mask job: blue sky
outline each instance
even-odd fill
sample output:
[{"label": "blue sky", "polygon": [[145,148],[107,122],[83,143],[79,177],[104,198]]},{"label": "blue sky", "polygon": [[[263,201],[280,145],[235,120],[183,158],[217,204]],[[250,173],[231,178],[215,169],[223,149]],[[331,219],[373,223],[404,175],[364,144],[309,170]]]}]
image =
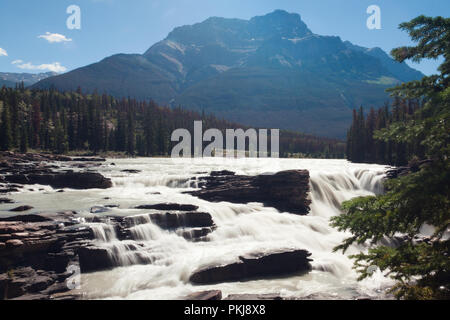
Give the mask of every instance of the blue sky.
[{"label": "blue sky", "polygon": [[[257,15],[263,15],[277,9],[298,13],[313,32],[322,35],[337,35],[358,45],[369,47],[378,46],[388,52],[394,47],[411,44],[407,35],[398,29],[398,24],[411,19],[421,14],[432,16],[440,15],[446,17],[450,17],[450,1],[446,0],[319,0],[56,0],[0,0],[0,72],[23,72],[68,71],[100,60],[107,56],[118,53],[143,53],[153,44],[165,38],[174,27],[200,22],[211,16],[248,19]],[[381,10],[381,30],[370,30],[365,26],[368,15],[365,11],[369,5],[378,5]],[[81,10],[81,30],[69,30],[66,25],[66,21],[69,16],[65,11],[69,5],[78,5]],[[419,65],[409,64],[426,74],[435,73],[440,61],[426,61]]]}]

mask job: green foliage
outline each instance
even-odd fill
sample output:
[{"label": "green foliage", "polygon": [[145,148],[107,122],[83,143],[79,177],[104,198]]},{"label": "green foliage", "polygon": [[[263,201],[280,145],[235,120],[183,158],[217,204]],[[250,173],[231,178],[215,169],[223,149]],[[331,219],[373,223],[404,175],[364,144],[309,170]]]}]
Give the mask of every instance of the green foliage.
[{"label": "green foliage", "polygon": [[[54,90],[25,90],[22,86],[14,89],[3,87],[0,91],[1,112],[0,117],[0,147],[4,150],[19,150],[25,153],[28,148],[59,153],[90,151],[94,153],[111,151],[128,153],[128,155],[151,156],[168,155],[173,145],[170,139],[172,131],[178,128],[187,128],[192,134],[194,120],[203,120],[203,129],[217,128],[223,132],[228,128],[247,128],[238,124],[218,119],[210,115],[202,115],[196,112],[175,108],[160,107],[153,102],[139,101],[132,99],[117,99],[107,95],[85,94],[79,89],[75,92],[61,92]],[[344,142],[334,139],[320,138],[295,132],[281,131],[280,136],[280,150],[284,156],[291,153],[303,153],[308,155],[344,158]]]},{"label": "green foliage", "polygon": [[[417,47],[404,47],[393,50],[392,54],[398,60],[412,59],[417,62],[424,58],[436,58],[443,55],[445,60],[440,67],[441,74],[404,84],[390,90],[396,98],[420,99],[424,103],[409,117],[393,117],[393,121],[384,128],[374,132],[375,140],[390,144],[407,146],[419,143],[422,152],[420,157],[408,153],[407,158],[414,169],[412,173],[386,182],[386,194],[373,197],[362,197],[345,202],[343,206],[344,214],[332,219],[331,224],[342,231],[347,230],[353,234],[334,250],[346,250],[352,243],[369,244],[369,251],[352,256],[356,259],[355,267],[361,274],[360,280],[370,275],[368,268],[373,265],[377,266],[398,282],[391,290],[398,298],[413,299],[450,299],[450,226],[450,89],[448,85],[448,75],[450,60],[450,19],[432,18],[421,16],[409,22],[401,24],[401,28],[408,31],[414,41],[418,42]],[[419,233],[424,224],[434,227],[434,234],[429,238],[424,239]],[[380,245],[380,239],[401,237],[400,245],[396,246]],[[425,158],[429,160],[426,164],[420,165],[419,158]]]},{"label": "green foliage", "polygon": [[0,135],[0,146],[1,150],[8,150],[12,147],[13,143],[12,137],[11,122],[9,110],[9,106],[7,105],[3,105],[3,108],[1,116]]}]

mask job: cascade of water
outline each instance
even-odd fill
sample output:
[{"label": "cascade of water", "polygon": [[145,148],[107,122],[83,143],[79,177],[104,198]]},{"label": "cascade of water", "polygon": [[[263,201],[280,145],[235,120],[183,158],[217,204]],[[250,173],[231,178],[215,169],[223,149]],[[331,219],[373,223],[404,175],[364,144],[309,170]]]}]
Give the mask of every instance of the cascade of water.
[{"label": "cascade of water", "polygon": [[[128,267],[126,275],[120,268],[105,272],[111,279],[111,284],[99,283],[98,278],[90,278],[92,285],[88,290],[106,297],[153,298],[167,298],[176,297],[192,290],[188,282],[189,275],[196,269],[205,265],[230,262],[240,255],[251,252],[276,250],[282,248],[296,248],[309,250],[312,254],[314,272],[307,276],[287,279],[263,280],[244,284],[234,283],[220,285],[224,293],[283,292],[297,296],[332,291],[344,296],[357,291],[371,293],[374,286],[380,286],[388,280],[380,275],[369,284],[356,282],[357,274],[352,269],[353,261],[340,252],[334,253],[333,248],[342,242],[348,235],[332,228],[329,224],[330,217],[340,214],[341,203],[354,197],[377,194],[383,192],[384,167],[375,165],[356,165],[340,160],[288,160],[266,159],[251,162],[244,160],[232,160],[228,166],[218,165],[207,159],[200,165],[184,166],[171,164],[169,159],[148,159],[144,160],[125,160],[122,166],[118,160],[117,170],[132,167],[134,161],[138,162],[143,172],[136,176],[112,176],[115,187],[107,192],[119,200],[123,198],[140,200],[150,198],[152,203],[172,201],[200,206],[199,211],[209,212],[217,226],[216,230],[209,235],[207,242],[190,242],[181,237],[182,231],[174,232],[164,231],[152,222],[147,211],[136,216],[136,211],[132,211],[127,215],[131,240],[119,242],[110,225],[96,225],[94,232],[100,244],[110,249],[112,259],[121,267],[143,262],[148,265]],[[257,203],[242,204],[212,203],[182,193],[178,188],[192,188],[197,187],[194,177],[202,172],[225,169],[241,174],[255,174],[292,169],[309,169],[311,178],[310,183],[311,213],[303,216],[277,212],[274,208],[265,207]],[[365,249],[360,246],[352,246],[347,253],[353,254]],[[101,294],[94,284],[103,290]]]}]

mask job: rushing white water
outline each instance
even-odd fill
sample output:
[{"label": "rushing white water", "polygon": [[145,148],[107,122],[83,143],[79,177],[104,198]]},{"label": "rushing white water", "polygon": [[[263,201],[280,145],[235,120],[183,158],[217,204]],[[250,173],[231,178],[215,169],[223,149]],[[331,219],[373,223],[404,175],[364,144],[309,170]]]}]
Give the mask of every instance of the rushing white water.
[{"label": "rushing white water", "polygon": [[[132,230],[133,241],[118,241],[110,224],[91,224],[98,243],[109,249],[111,257],[119,267],[106,271],[82,275],[82,290],[91,298],[156,299],[177,299],[195,291],[220,289],[225,296],[234,293],[278,293],[284,296],[305,297],[311,295],[326,298],[332,296],[350,299],[362,295],[380,297],[391,282],[379,272],[375,272],[372,277],[361,282],[357,282],[357,274],[352,268],[354,262],[347,257],[366,248],[359,246],[352,246],[345,255],[340,252],[333,252],[333,248],[349,235],[338,231],[328,225],[330,217],[340,214],[340,203],[357,196],[370,195],[382,192],[384,166],[363,164],[352,164],[344,160],[274,159],[208,159],[175,162],[170,159],[111,159],[100,171],[113,180],[114,187],[110,189],[83,191],[67,190],[62,195],[48,190],[47,198],[43,199],[32,192],[16,195],[16,201],[27,197],[27,201],[42,210],[61,209],[74,209],[88,215],[89,208],[95,205],[116,204],[121,206],[101,215],[117,215],[128,216],[134,226]],[[293,169],[306,169],[310,171],[311,181],[311,213],[306,216],[284,213],[257,203],[242,204],[212,203],[181,193],[197,186],[192,177],[206,175],[211,171],[224,169],[250,175]],[[270,251],[289,248],[306,249],[312,253],[313,271],[306,275],[281,278],[219,284],[207,286],[193,286],[188,281],[190,274],[199,267],[212,263],[226,263],[234,261],[241,255],[257,251]],[[197,205],[201,211],[210,213],[217,227],[208,237],[208,242],[189,242],[179,234],[162,230],[151,222],[147,214],[152,211],[130,209],[141,204],[154,204],[163,202],[172,202]],[[122,173],[123,169],[135,169],[143,171],[137,174]],[[147,263],[142,266],[135,263]]]}]

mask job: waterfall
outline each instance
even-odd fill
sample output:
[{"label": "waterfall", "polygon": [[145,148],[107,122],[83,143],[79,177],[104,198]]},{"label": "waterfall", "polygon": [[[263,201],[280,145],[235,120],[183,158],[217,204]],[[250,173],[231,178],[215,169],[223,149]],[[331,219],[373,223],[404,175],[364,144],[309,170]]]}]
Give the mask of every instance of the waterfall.
[{"label": "waterfall", "polygon": [[[333,248],[341,243],[349,234],[337,231],[329,225],[329,218],[341,214],[340,207],[342,202],[357,197],[383,193],[384,166],[352,163],[342,160],[232,159],[225,163],[210,159],[184,165],[172,163],[170,159],[113,159],[118,164],[113,170],[104,174],[112,178],[114,186],[107,194],[122,206],[117,211],[124,216],[129,226],[129,240],[119,241],[112,224],[90,224],[96,238],[97,245],[107,249],[114,264],[123,267],[103,272],[110,280],[106,283],[96,274],[83,275],[89,280],[85,290],[94,297],[118,297],[136,299],[166,299],[179,298],[185,293],[202,290],[202,286],[193,288],[188,281],[190,274],[200,267],[211,264],[223,264],[233,262],[241,255],[253,252],[269,252],[283,248],[305,249],[311,252],[313,271],[307,276],[236,283],[221,284],[213,287],[222,290],[225,295],[229,293],[281,293],[285,295],[302,296],[333,293],[343,297],[351,298],[361,294],[379,296],[379,289],[389,285],[390,280],[379,274],[361,283],[356,280],[358,276],[352,268],[353,262],[347,255],[358,253],[366,248],[357,245],[351,246],[345,255],[340,252],[333,252]],[[307,169],[310,173],[310,185],[311,211],[306,217],[283,212],[259,203],[237,204],[223,202],[211,203],[191,196],[182,192],[198,187],[196,177],[207,175],[210,171],[229,170],[241,174],[253,175],[290,169]],[[207,241],[198,242],[188,241],[183,237],[189,230],[166,231],[153,223],[149,214],[153,211],[128,209],[137,205],[170,202],[197,205],[200,211],[210,213],[217,227],[214,231],[207,236]],[[119,170],[135,168],[143,171],[138,174],[124,174]]]}]

